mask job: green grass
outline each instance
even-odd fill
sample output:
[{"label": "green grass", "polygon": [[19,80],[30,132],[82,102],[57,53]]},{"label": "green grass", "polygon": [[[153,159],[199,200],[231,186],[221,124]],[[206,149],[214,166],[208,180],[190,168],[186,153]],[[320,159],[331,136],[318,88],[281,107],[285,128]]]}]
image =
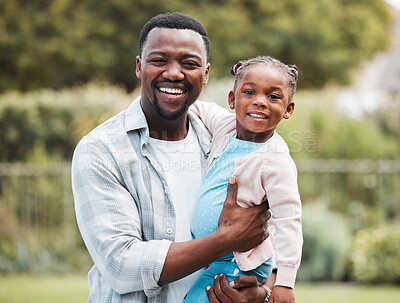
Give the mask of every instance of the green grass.
[{"label": "green grass", "polygon": [[0,302],[9,303],[82,303],[87,302],[88,290],[88,286],[86,277],[83,273],[82,275],[54,276],[40,276],[22,275],[0,276]]},{"label": "green grass", "polygon": [[352,284],[334,284],[326,283],[320,284],[314,283],[316,284],[298,284],[295,289],[296,303],[361,303],[374,302],[378,303],[395,302],[400,302],[400,286],[363,286]]},{"label": "green grass", "polygon": [[[87,302],[88,289],[86,277],[83,273],[82,275],[54,276],[43,276],[21,275],[0,276],[0,302],[9,303],[82,303]],[[386,302],[400,302],[400,287],[392,286],[362,286],[351,284],[330,284],[326,283],[320,284],[297,284],[295,292],[297,303],[347,303]]]}]

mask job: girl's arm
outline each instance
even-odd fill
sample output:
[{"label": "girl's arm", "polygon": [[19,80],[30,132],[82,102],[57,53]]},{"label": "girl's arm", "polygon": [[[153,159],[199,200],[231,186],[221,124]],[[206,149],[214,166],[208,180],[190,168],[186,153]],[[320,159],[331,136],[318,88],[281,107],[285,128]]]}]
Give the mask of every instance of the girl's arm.
[{"label": "girl's arm", "polygon": [[[276,264],[278,268],[277,280],[276,285],[286,286],[293,288],[298,267],[300,263],[302,246],[301,207],[301,202],[298,190],[297,177],[297,171],[294,163],[283,141],[277,140],[268,144],[268,148],[261,151],[253,157],[245,159],[234,171],[239,183],[238,204],[244,207],[249,207],[260,204],[266,197],[272,212],[272,221],[276,231],[274,240],[271,236],[259,246],[249,251],[243,252],[234,252],[235,258],[241,270],[249,270],[258,266],[272,255],[275,249],[276,260]],[[278,146],[285,147],[282,149],[278,148],[273,152],[270,150]]]},{"label": "girl's arm", "polygon": [[297,270],[300,264],[303,240],[301,220],[301,201],[297,181],[297,170],[294,162],[288,153],[284,153],[276,152],[270,161],[266,171],[264,172],[263,181],[268,200],[273,214],[272,221],[276,230],[275,239],[275,246],[276,264],[278,269],[276,285],[284,286],[294,288],[295,281]]},{"label": "girl's arm", "polygon": [[213,136],[218,130],[218,129],[222,127],[234,119],[234,115],[227,110],[228,109],[223,108],[215,103],[211,102],[197,101],[190,106],[190,110],[194,112],[199,117],[210,132]]}]

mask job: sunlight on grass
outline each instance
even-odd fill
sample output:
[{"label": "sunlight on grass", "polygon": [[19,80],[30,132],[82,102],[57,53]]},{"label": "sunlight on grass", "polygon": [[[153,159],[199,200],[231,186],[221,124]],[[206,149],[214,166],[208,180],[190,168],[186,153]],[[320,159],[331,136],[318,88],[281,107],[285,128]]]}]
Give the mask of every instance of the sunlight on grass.
[{"label": "sunlight on grass", "polygon": [[[43,276],[21,275],[0,276],[0,302],[15,303],[83,303],[87,301],[88,289],[86,274],[81,275],[53,276]],[[361,286],[353,284],[325,283],[321,284],[298,284],[295,289],[296,303],[354,303],[377,302],[398,302],[400,295],[400,286]]]},{"label": "sunlight on grass", "polygon": [[295,288],[296,302],[299,303],[338,303],[336,302],[345,303],[354,303],[377,302],[398,302],[400,295],[400,287],[390,286],[362,286],[351,284],[335,284],[325,283],[323,284],[300,284]]},{"label": "sunlight on grass", "polygon": [[51,276],[10,275],[12,276],[0,276],[0,302],[15,303],[82,303],[87,302],[87,297],[89,292],[86,277],[85,275]]}]

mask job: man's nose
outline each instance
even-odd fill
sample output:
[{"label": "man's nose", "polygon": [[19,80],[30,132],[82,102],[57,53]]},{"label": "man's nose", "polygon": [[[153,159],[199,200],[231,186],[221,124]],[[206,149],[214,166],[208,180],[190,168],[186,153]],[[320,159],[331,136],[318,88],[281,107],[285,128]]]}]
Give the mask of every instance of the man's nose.
[{"label": "man's nose", "polygon": [[162,75],[163,75],[163,77],[169,80],[174,81],[183,80],[185,76],[183,72],[182,73],[181,65],[177,62],[172,62],[168,63],[165,70]]}]

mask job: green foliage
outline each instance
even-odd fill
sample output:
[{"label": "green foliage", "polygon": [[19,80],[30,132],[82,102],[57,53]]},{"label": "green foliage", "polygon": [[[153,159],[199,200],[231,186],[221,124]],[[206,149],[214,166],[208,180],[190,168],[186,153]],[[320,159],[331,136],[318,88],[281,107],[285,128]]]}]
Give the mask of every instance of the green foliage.
[{"label": "green foliage", "polygon": [[14,164],[10,172],[13,176],[1,175],[0,202],[0,273],[24,271],[37,272],[63,272],[77,270],[88,267],[91,262],[76,225],[73,207],[70,179],[70,165],[59,163],[52,163],[48,154],[39,147],[32,159],[48,162],[34,163],[22,165]]},{"label": "green foliage", "polygon": [[399,120],[400,112],[400,94],[394,94],[392,95],[387,95],[385,99],[381,101],[376,110],[372,113],[368,115],[368,118],[375,122],[384,134],[392,136],[396,138],[400,141],[400,118]]},{"label": "green foliage", "polygon": [[356,234],[354,248],[352,256],[353,270],[354,279],[357,281],[369,283],[400,283],[400,227],[390,225],[375,229],[363,230]]},{"label": "green foliage", "polygon": [[113,83],[123,83],[130,91],[140,83],[134,75],[133,68],[138,48],[138,38],[140,30],[146,21],[155,14],[170,11],[178,11],[189,14],[201,21],[207,29],[212,43],[211,61],[213,74],[218,77],[228,75],[229,67],[241,59],[262,54],[269,54],[277,57],[288,63],[296,63],[300,68],[302,85],[319,87],[331,80],[341,83],[348,82],[349,71],[377,51],[388,46],[389,13],[386,4],[382,1],[333,0],[329,1],[297,0],[232,0],[228,1],[124,0],[111,0],[100,4],[95,0],[79,1],[66,0],[39,1],[0,1],[0,92],[9,89],[29,90],[41,87],[61,88],[67,85],[78,84],[94,79],[105,79]]},{"label": "green foliage", "polygon": [[[9,92],[0,96],[0,130],[2,134],[0,138],[0,162],[14,161],[39,160],[34,158],[41,157],[37,154],[40,149],[47,152],[53,160],[70,159],[74,148],[80,138],[121,108],[128,103],[128,97],[123,90],[115,87],[104,87],[94,84],[90,84],[80,88],[55,91],[45,89],[26,93]],[[36,152],[36,156],[29,155]]]},{"label": "green foliage", "polygon": [[350,250],[351,237],[348,226],[342,216],[328,209],[327,204],[315,203],[311,203],[303,206],[303,232],[304,240],[302,260],[297,277],[297,281],[337,281],[342,279],[345,275]]},{"label": "green foliage", "polygon": [[397,137],[393,133],[383,132],[381,128],[371,119],[356,120],[346,116],[341,110],[335,107],[335,99],[337,95],[337,90],[331,89],[320,91],[301,91],[295,94],[295,98],[296,104],[293,116],[289,120],[280,122],[277,130],[287,142],[294,158],[315,158],[344,159],[398,159],[400,152],[400,142]]}]

